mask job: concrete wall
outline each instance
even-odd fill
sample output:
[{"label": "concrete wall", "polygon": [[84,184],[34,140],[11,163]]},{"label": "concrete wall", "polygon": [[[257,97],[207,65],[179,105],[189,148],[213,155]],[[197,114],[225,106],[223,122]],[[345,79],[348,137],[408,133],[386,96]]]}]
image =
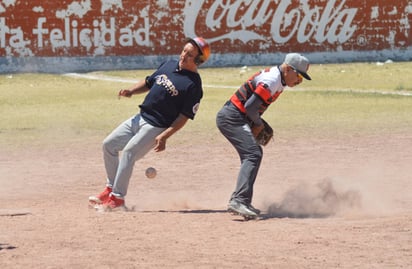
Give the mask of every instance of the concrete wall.
[{"label": "concrete wall", "polygon": [[313,63],[366,61],[383,61],[390,59],[397,61],[412,61],[412,1],[374,0],[302,0],[298,1],[284,0],[179,0],[175,1],[159,0],[154,1],[108,0],[46,1],[42,0],[0,0],[0,72],[73,72],[97,70],[155,68],[162,60],[179,55],[185,36],[202,36],[211,43],[213,55],[205,66],[271,65],[280,63],[287,52],[294,51],[304,53]]}]

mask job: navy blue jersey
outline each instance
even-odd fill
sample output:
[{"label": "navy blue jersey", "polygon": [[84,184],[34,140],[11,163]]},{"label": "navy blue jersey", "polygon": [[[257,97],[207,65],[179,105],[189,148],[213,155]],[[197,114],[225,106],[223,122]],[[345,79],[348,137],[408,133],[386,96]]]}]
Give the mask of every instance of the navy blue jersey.
[{"label": "navy blue jersey", "polygon": [[200,101],[203,96],[202,82],[199,74],[186,70],[179,70],[178,60],[170,60],[161,64],[157,70],[150,76],[146,77],[146,84],[150,89],[143,102],[140,106],[142,117],[153,126],[166,128],[171,126],[180,113],[193,120],[199,107]]}]

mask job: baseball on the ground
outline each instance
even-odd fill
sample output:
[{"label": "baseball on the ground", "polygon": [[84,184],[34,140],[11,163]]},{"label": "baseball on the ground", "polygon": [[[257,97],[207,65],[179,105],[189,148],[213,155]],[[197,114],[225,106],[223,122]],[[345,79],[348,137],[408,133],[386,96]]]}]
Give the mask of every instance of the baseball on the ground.
[{"label": "baseball on the ground", "polygon": [[155,178],[157,174],[157,172],[155,168],[151,167],[150,167],[146,169],[145,174],[147,178]]}]

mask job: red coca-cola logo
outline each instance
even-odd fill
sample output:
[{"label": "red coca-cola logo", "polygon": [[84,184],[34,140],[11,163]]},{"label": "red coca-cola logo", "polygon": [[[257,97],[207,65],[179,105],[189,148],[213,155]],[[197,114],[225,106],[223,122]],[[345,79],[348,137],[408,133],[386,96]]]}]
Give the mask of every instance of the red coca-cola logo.
[{"label": "red coca-cola logo", "polygon": [[[345,5],[346,0],[335,0],[327,1],[326,5],[322,6],[303,1],[298,6],[290,0],[283,0],[275,1],[271,0],[233,1],[217,0],[210,4],[203,0],[193,1],[185,8],[186,18],[184,25],[184,31],[187,36],[198,36],[198,30],[203,29],[200,25],[208,27],[207,37],[210,42],[216,42],[224,39],[239,40],[244,43],[255,40],[267,40],[268,36],[265,32],[265,27],[269,29],[269,37],[276,43],[282,44],[288,42],[294,37],[300,43],[311,41],[319,43],[344,43],[352,37],[357,29],[357,25],[353,22],[359,8],[349,8]],[[199,20],[200,16],[204,20]]]}]

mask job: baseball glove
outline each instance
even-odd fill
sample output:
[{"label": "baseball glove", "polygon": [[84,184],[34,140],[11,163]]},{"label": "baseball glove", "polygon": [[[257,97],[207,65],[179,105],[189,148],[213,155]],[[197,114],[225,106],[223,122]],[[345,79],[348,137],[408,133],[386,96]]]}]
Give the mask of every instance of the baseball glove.
[{"label": "baseball glove", "polygon": [[273,139],[274,133],[273,129],[263,118],[262,120],[264,127],[260,133],[256,136],[256,139],[259,144],[263,146],[266,146],[269,142],[269,141]]}]

